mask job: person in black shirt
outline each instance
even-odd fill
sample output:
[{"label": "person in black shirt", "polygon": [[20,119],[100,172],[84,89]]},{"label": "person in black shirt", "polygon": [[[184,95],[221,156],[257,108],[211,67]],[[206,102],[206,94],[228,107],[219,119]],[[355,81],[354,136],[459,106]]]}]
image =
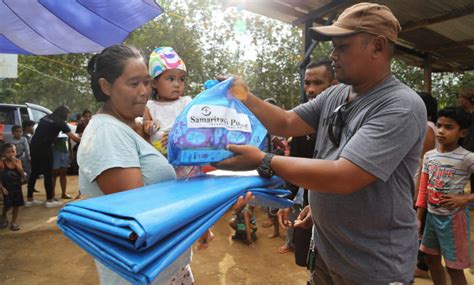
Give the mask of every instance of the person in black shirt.
[{"label": "person in black shirt", "polygon": [[[278,213],[280,226],[287,229],[287,238],[285,244],[279,248],[279,253],[285,253],[291,250],[295,250],[295,263],[300,266],[306,266],[306,257],[308,253],[312,231],[311,227],[312,223],[307,227],[300,225],[296,227],[294,225],[295,220],[300,214],[302,207],[308,207],[308,191],[304,188],[303,201],[295,201],[295,206],[291,209],[280,209]],[[331,64],[330,59],[319,59],[319,60],[309,63],[306,68],[304,80],[304,90],[306,95],[309,100],[313,100],[317,96],[323,91],[332,85],[337,84]],[[313,158],[316,136],[316,134],[297,137],[293,137],[289,145],[290,151],[290,156],[295,157],[300,157]],[[292,191],[292,195],[289,198],[293,200],[297,195],[300,187],[287,182],[286,188]],[[305,213],[310,210],[306,209]]]},{"label": "person in black shirt", "polygon": [[33,199],[33,193],[35,189],[36,180],[40,174],[44,174],[44,186],[46,191],[47,199],[45,206],[49,208],[61,206],[63,204],[54,200],[54,191],[52,187],[53,146],[54,142],[61,131],[74,141],[79,142],[80,138],[73,133],[71,131],[66,122],[69,113],[69,109],[65,106],[60,106],[54,110],[52,114],[46,116],[41,119],[33,136],[31,142],[31,173],[28,182],[28,190],[27,199],[25,206],[27,207],[41,204],[41,202]]}]

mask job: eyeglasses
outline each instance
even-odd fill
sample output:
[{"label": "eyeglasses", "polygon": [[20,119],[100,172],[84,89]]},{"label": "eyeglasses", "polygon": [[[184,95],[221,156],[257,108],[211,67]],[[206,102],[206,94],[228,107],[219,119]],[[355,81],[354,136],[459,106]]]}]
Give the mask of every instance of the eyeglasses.
[{"label": "eyeglasses", "polygon": [[334,110],[332,115],[330,116],[328,126],[328,135],[330,140],[334,145],[335,146],[339,148],[342,135],[342,131],[344,126],[345,126],[345,123],[342,116],[342,112],[343,112],[347,104],[347,102],[340,105]]}]

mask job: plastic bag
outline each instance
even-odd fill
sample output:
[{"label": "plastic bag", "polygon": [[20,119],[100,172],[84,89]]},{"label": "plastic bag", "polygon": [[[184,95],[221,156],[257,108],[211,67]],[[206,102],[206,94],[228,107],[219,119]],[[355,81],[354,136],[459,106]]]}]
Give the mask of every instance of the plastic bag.
[{"label": "plastic bag", "polygon": [[200,93],[183,111],[177,118],[168,138],[168,161],[175,166],[182,165],[203,165],[218,162],[232,156],[234,154],[224,148],[229,144],[237,144],[242,145],[247,144],[259,147],[265,151],[267,130],[246,106],[233,96],[229,90],[232,84],[233,78],[230,78]]}]

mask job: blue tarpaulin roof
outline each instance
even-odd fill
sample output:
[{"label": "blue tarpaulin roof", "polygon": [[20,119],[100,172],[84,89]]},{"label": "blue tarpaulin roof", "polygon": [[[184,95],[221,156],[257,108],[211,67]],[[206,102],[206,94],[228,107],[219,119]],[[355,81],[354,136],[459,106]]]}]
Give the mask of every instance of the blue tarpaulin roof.
[{"label": "blue tarpaulin roof", "polygon": [[0,4],[0,53],[44,55],[74,53],[97,52],[110,45],[121,43],[128,37],[129,33],[163,13],[162,8],[152,0],[2,0]]}]

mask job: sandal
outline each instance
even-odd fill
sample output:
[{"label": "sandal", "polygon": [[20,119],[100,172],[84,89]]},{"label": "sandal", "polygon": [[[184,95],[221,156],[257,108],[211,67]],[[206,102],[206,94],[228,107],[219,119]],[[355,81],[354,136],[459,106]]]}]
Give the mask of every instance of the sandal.
[{"label": "sandal", "polygon": [[72,199],[72,198],[69,194],[65,194],[60,197],[63,199]]},{"label": "sandal", "polygon": [[0,229],[3,229],[7,227],[9,223],[7,218],[5,218],[1,221],[0,225]]},{"label": "sandal", "polygon": [[16,231],[20,230],[20,226],[17,224],[12,224],[10,228],[11,229],[9,230]]}]

